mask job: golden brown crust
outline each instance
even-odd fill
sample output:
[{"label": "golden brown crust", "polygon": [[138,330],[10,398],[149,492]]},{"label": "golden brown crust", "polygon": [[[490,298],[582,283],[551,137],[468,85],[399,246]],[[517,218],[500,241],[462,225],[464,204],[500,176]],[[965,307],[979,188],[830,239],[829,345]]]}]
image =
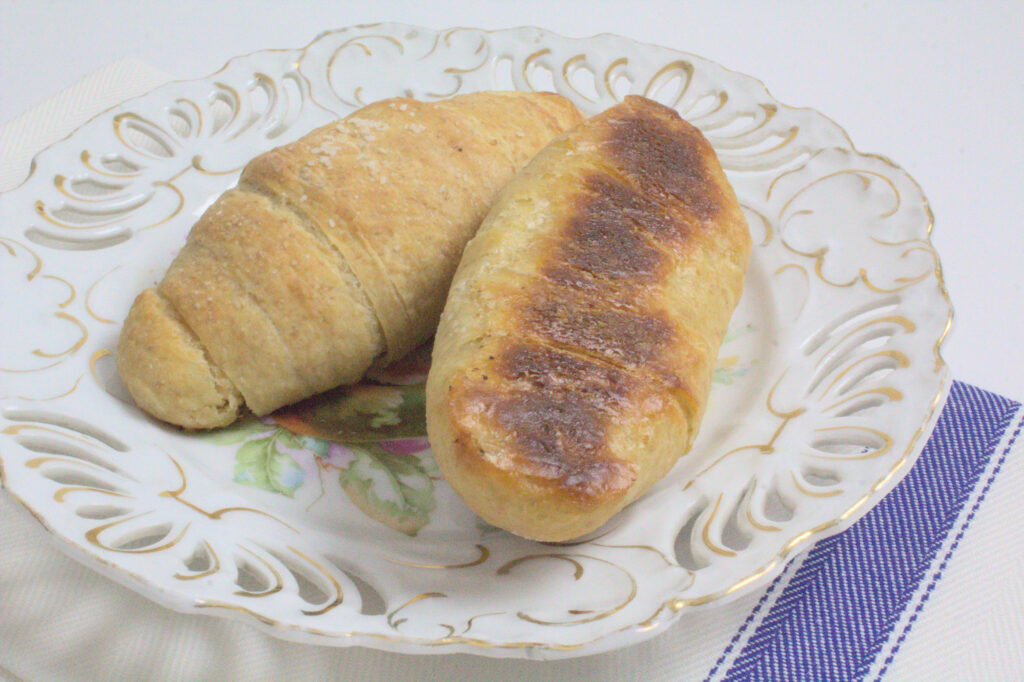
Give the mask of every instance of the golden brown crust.
[{"label": "golden brown crust", "polygon": [[[435,329],[448,286],[462,252],[500,187],[544,144],[582,118],[566,99],[547,93],[478,93],[431,104],[403,98],[378,102],[252,160],[243,171],[239,185],[222,195],[201,217],[157,290],[169,307],[132,308],[123,333],[119,372],[140,406],[167,421],[199,429],[223,425],[227,413],[216,412],[207,422],[192,407],[194,383],[149,376],[147,368],[158,365],[173,373],[171,358],[209,358],[208,375],[225,376],[255,414],[261,414],[337,385],[357,381],[371,364],[392,362],[429,337]],[[190,330],[195,348],[187,347],[182,334],[160,336],[154,328],[174,328],[174,323]]]},{"label": "golden brown crust", "polygon": [[441,470],[470,505],[490,522],[534,539],[565,540],[591,531],[660,478],[692,443],[705,406],[716,352],[740,293],[750,246],[746,223],[707,140],[672,111],[640,97],[627,100],[554,141],[505,189],[465,253],[450,294],[435,343],[434,364],[428,383],[428,429]]},{"label": "golden brown crust", "polygon": [[149,413],[161,419],[175,421],[188,428],[204,428],[227,425],[235,420],[243,400],[237,389],[209,359],[192,333],[183,323],[170,304],[153,289],[146,289],[136,298],[120,339],[116,354],[119,370],[128,388],[138,404]]},{"label": "golden brown crust", "polygon": [[[225,266],[226,273],[248,292],[269,320],[290,353],[295,374],[301,378],[304,392],[314,393],[359,380],[373,358],[382,353],[384,344],[375,315],[354,293],[354,288],[329,249],[306,230],[299,228],[299,222],[291,211],[281,208],[265,196],[230,190],[219,200],[217,209],[208,213],[193,228],[188,239],[189,245],[203,248]],[[230,318],[234,309],[218,311],[220,315]]]},{"label": "golden brown crust", "polygon": [[510,343],[502,346],[493,365],[494,375],[478,375],[479,380],[454,385],[449,400],[449,414],[463,431],[459,436],[460,456],[464,462],[486,459],[487,453],[478,445],[475,454],[471,449],[479,440],[472,437],[474,421],[508,437],[503,452],[515,459],[515,472],[554,483],[581,501],[591,501],[626,490],[636,480],[633,468],[614,459],[608,451],[605,433],[607,422],[635,389],[634,380],[623,372],[563,351],[526,343]]}]

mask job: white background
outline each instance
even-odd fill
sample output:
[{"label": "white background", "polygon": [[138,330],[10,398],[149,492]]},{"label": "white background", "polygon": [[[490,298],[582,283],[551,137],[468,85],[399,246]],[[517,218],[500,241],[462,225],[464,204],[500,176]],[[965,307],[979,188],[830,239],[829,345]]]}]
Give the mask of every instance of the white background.
[{"label": "white background", "polygon": [[944,351],[955,377],[1017,399],[1024,398],[1024,316],[1017,294],[1024,289],[1024,241],[1020,237],[1024,207],[1024,2],[728,2],[716,3],[589,0],[577,3],[556,0],[387,2],[246,2],[222,0],[63,2],[39,0],[0,0],[0,124],[96,69],[122,57],[135,57],[184,79],[205,76],[233,56],[266,48],[303,46],[322,30],[358,23],[392,20],[440,28],[457,25],[490,28],[535,24],[576,38],[606,31],[691,52],[761,79],[782,103],[816,108],[841,124],[861,151],[886,154],[905,168],[923,187],[936,215],[935,238],[956,312],[955,330]]}]

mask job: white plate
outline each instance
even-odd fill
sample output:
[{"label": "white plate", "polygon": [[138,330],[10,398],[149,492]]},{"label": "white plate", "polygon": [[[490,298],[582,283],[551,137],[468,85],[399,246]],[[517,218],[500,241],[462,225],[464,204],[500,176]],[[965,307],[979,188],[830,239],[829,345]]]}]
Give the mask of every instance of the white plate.
[{"label": "white plate", "polygon": [[[637,642],[669,627],[681,610],[723,601],[766,583],[795,551],[851,525],[901,479],[922,448],[949,384],[939,348],[952,320],[936,254],[929,241],[930,211],[919,187],[887,158],[859,153],[836,123],[813,111],[782,106],[756,80],[687,54],[607,35],[576,41],[533,28],[487,32],[470,29],[430,30],[388,23],[325,33],[304,49],[260,52],[233,60],[208,79],[173,83],[107,111],[38,156],[27,183],[0,198],[0,319],[7,328],[0,365],[0,444],[5,486],[79,559],[146,596],[181,611],[241,617],[280,637],[329,645],[362,645],[407,652],[462,652],[544,658],[592,653]],[[133,295],[160,278],[196,217],[234,180],[244,162],[362,104],[398,94],[434,99],[477,89],[556,89],[593,114],[629,93],[644,94],[675,107],[711,139],[747,213],[756,245],[744,295],[723,348],[707,415],[695,447],[663,481],[588,541],[559,546],[528,542],[482,525],[435,473],[430,456],[416,441],[332,447],[314,438],[296,438],[272,423],[249,422],[212,438],[184,434],[151,421],[126,400],[110,355]],[[392,393],[361,406],[372,428],[404,419]]]}]

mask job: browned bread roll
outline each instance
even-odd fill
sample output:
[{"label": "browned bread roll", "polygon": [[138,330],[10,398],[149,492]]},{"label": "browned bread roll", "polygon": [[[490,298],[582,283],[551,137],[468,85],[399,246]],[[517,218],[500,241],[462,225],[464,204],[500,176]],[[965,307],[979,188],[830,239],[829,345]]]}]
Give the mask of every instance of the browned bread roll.
[{"label": "browned bread roll", "polygon": [[189,428],[211,428],[232,423],[243,404],[259,415],[338,385],[358,381],[373,362],[392,362],[428,338],[434,331],[452,277],[466,242],[474,233],[497,192],[547,142],[583,119],[570,101],[551,93],[485,92],[429,103],[403,98],[375,103],[254,159],[245,167],[237,187],[226,192],[199,219],[159,286],[141,293],[124,324],[117,351],[118,373],[139,406],[157,418]]},{"label": "browned bread roll", "polygon": [[552,141],[502,192],[464,254],[450,290],[435,342],[427,390],[428,433],[440,470],[465,501],[488,522],[528,538],[561,542],[594,530],[661,478],[693,443],[707,401],[715,358],[741,291],[750,251],[749,228],[708,141],[673,110],[635,96]]}]

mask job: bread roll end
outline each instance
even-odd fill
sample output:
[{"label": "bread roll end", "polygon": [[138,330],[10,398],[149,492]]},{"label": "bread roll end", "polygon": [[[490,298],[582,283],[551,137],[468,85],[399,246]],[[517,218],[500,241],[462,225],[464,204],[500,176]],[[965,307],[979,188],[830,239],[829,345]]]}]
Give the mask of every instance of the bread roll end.
[{"label": "bread roll end", "polygon": [[136,299],[128,315],[121,333],[116,354],[119,375],[136,403],[148,413],[162,420],[190,429],[207,429],[226,426],[235,420],[244,401],[238,390],[217,366],[212,364],[196,338],[184,324],[168,301],[154,289],[146,289]]}]

